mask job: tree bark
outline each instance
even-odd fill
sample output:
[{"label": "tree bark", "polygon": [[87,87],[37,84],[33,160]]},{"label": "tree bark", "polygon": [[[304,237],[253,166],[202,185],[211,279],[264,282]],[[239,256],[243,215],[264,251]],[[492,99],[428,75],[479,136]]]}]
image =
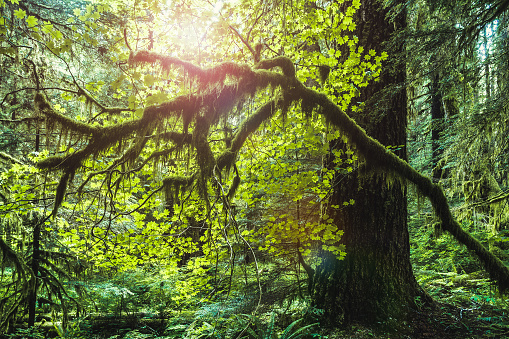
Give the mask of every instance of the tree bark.
[{"label": "tree bark", "polygon": [[[428,298],[415,279],[410,261],[409,236],[407,226],[407,210],[406,187],[397,180],[387,180],[387,174],[371,171],[364,173],[355,171],[335,186],[332,198],[331,205],[343,206],[343,202],[355,199],[355,204],[330,211],[336,223],[344,232],[342,240],[346,247],[347,254],[345,260],[339,261],[327,253],[323,253],[323,261],[317,268],[312,280],[311,293],[313,302],[316,307],[324,309],[326,322],[331,325],[355,323],[374,324],[394,318],[400,318],[415,302],[416,297]],[[394,146],[398,156],[406,160],[406,92],[403,85],[406,74],[404,62],[400,65],[389,67],[383,72],[379,81],[361,90],[361,101],[367,102],[364,110],[356,115],[349,113],[368,134],[387,146]],[[355,33],[366,50],[375,49],[378,53],[382,52],[381,42],[388,41],[397,26],[402,27],[405,22],[405,16],[401,15],[393,22],[386,21],[386,11],[380,9],[379,1],[365,0],[357,14],[357,29]]]},{"label": "tree bark", "polygon": [[442,177],[442,165],[439,164],[443,154],[443,149],[441,146],[441,135],[443,134],[444,126],[445,113],[442,105],[443,101],[442,94],[440,87],[440,72],[437,70],[431,74],[431,97],[432,101],[431,106],[431,135],[432,157],[432,177],[434,182],[439,182]]},{"label": "tree bark", "polygon": [[33,252],[32,257],[31,268],[33,272],[33,278],[36,281],[32,284],[33,288],[29,291],[28,302],[28,326],[31,327],[35,325],[36,312],[37,296],[37,291],[38,287],[37,278],[39,273],[40,255],[40,237],[42,224],[37,217],[35,220],[35,225],[33,233]]}]

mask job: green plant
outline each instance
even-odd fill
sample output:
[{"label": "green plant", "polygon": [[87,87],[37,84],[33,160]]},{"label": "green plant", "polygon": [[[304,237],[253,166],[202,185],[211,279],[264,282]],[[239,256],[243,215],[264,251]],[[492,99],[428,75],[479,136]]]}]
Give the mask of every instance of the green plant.
[{"label": "green plant", "polygon": [[[294,326],[295,326],[303,320],[304,319],[299,319],[293,322],[287,327],[279,338],[280,339],[294,339],[301,338],[306,335],[310,334],[309,331],[315,326],[319,324],[315,323],[304,326],[297,329],[296,331],[292,332]],[[317,334],[311,334],[314,338]]]},{"label": "green plant", "polygon": [[186,336],[185,334],[184,338],[189,339],[211,338],[215,337],[216,327],[208,322],[204,321],[200,326],[197,326],[198,322],[196,321],[190,325],[186,331]]},{"label": "green plant", "polygon": [[71,323],[64,329],[61,324],[54,322],[54,327],[59,338],[80,339],[84,339],[88,337],[86,328],[80,320]]},{"label": "green plant", "polygon": [[[275,320],[275,313],[273,313],[268,324],[263,322],[257,317],[250,315],[242,315],[249,320],[245,332],[250,336],[244,336],[240,338],[273,339],[298,339],[308,335],[312,337],[322,337],[318,334],[311,334],[309,331],[319,323],[314,323],[298,328],[294,331],[294,327],[304,320],[302,318],[294,321],[283,330],[282,333],[278,333]],[[252,323],[255,328],[250,327]]]},{"label": "green plant", "polygon": [[14,334],[8,334],[7,337],[13,339],[43,339],[46,337],[45,336],[38,327],[30,327],[25,329],[21,328],[18,328]]}]

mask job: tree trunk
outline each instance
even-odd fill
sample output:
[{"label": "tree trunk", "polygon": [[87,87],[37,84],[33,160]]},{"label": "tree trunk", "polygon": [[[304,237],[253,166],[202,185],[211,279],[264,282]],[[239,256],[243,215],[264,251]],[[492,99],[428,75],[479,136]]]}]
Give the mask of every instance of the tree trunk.
[{"label": "tree trunk", "polygon": [[[344,202],[354,198],[355,204],[330,211],[336,223],[344,232],[342,241],[346,246],[347,257],[340,262],[325,252],[322,263],[317,268],[312,280],[311,295],[315,306],[325,310],[325,320],[331,325],[355,323],[374,324],[394,318],[399,318],[414,305],[416,297],[428,298],[414,278],[410,261],[410,250],[407,223],[407,210],[406,189],[398,180],[390,180],[390,175],[377,172],[375,168],[366,173],[354,172],[335,186],[331,204],[342,206]],[[406,158],[406,92],[403,85],[406,74],[404,61],[394,67],[386,67],[379,81],[361,90],[361,100],[367,103],[363,111],[354,117],[357,123],[366,130],[368,134],[388,146],[395,146],[400,157]],[[400,14],[393,23],[385,19],[386,11],[380,10],[379,2],[372,0],[365,0],[357,13],[357,29],[355,33],[359,38],[359,44],[367,50],[375,49],[379,54],[382,50],[381,43],[389,40],[396,27],[401,28],[405,22],[405,16]],[[403,50],[403,46],[399,46],[399,52]],[[392,49],[391,53],[399,53]]]},{"label": "tree trunk", "polygon": [[432,174],[433,182],[439,182],[442,177],[442,166],[440,163],[443,153],[443,149],[441,146],[441,136],[444,130],[444,123],[445,113],[442,105],[443,103],[442,92],[440,86],[440,72],[437,70],[431,73],[431,96],[432,100],[431,107],[431,135],[432,157]]},{"label": "tree trunk", "polygon": [[40,242],[41,228],[43,223],[37,218],[35,220],[35,225],[33,233],[33,252],[32,257],[31,268],[33,272],[33,279],[35,279],[35,283],[33,285],[33,290],[29,291],[28,302],[28,326],[30,327],[34,326],[35,322],[36,314],[37,292],[38,286],[37,278],[39,274],[40,254]]}]

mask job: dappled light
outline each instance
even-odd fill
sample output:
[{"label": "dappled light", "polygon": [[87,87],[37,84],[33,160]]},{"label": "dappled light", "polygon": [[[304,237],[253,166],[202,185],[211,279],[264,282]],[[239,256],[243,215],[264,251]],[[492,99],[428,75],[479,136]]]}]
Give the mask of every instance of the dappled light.
[{"label": "dappled light", "polygon": [[0,334],[9,338],[343,338],[499,337],[509,334],[506,298],[509,288],[508,205],[507,98],[507,4],[479,4],[428,2],[311,1],[191,0],[24,1],[0,0],[0,219]]}]

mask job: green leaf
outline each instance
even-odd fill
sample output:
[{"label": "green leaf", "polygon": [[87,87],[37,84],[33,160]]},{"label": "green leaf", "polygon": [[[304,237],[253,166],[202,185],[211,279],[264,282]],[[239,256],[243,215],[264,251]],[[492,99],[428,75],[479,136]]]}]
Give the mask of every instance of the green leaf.
[{"label": "green leaf", "polygon": [[23,10],[19,9],[14,11],[14,14],[17,18],[22,19],[26,16],[26,12]]},{"label": "green leaf", "polygon": [[63,39],[63,35],[61,31],[57,30],[54,30],[52,33],[54,38],[57,40],[61,40]]},{"label": "green leaf", "polygon": [[38,19],[36,17],[32,16],[28,16],[26,19],[26,21],[28,25],[29,28],[36,26],[38,22]]},{"label": "green leaf", "polygon": [[155,80],[154,76],[153,76],[150,74],[146,74],[144,78],[144,83],[146,86],[150,86],[154,84]]},{"label": "green leaf", "polygon": [[51,33],[53,29],[53,25],[49,22],[45,22],[43,26],[42,27],[42,32],[45,33],[49,34]]},{"label": "green leaf", "polygon": [[142,108],[140,108],[135,111],[135,115],[139,118],[142,118],[144,111],[144,109]]}]

